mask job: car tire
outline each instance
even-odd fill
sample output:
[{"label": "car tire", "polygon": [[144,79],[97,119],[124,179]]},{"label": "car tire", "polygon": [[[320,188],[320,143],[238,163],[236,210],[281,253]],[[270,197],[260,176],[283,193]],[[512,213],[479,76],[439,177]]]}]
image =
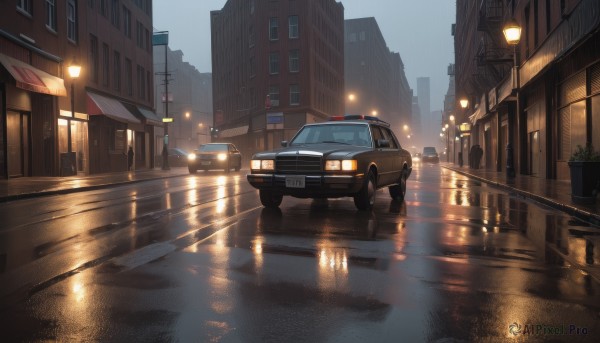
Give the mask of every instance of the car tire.
[{"label": "car tire", "polygon": [[407,171],[403,170],[398,184],[391,186],[388,188],[389,192],[390,195],[393,200],[399,201],[403,201],[405,197],[406,191],[406,172]]},{"label": "car tire", "polygon": [[189,173],[191,174],[195,174],[197,171],[196,169],[190,166],[188,166]]},{"label": "car tire", "polygon": [[282,201],[283,197],[283,195],[279,193],[276,193],[270,190],[259,190],[259,195],[261,203],[264,207],[269,208],[278,208],[280,205]]},{"label": "car tire", "polygon": [[354,201],[355,205],[359,210],[366,211],[371,210],[374,204],[376,195],[376,180],[374,175],[372,171],[369,171],[361,189],[354,197]]}]

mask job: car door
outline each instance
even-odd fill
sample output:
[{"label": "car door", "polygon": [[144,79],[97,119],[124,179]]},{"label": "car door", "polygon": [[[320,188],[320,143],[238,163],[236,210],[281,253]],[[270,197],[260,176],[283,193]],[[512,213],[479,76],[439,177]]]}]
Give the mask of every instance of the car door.
[{"label": "car door", "polygon": [[233,167],[241,167],[241,154],[237,148],[232,144],[230,144],[229,147],[230,160],[231,160],[235,161],[234,165],[231,166]]},{"label": "car door", "polygon": [[394,182],[399,180],[403,166],[404,158],[401,154],[401,149],[397,140],[389,128],[382,128],[381,129],[385,139],[389,140],[390,146],[388,151],[390,156],[391,162],[391,168],[390,172],[391,178],[390,182]]},{"label": "car door", "polygon": [[378,145],[379,140],[386,139],[379,126],[372,125],[371,128],[375,150],[374,155],[374,162],[376,163],[378,171],[378,186],[384,186],[394,182],[393,179],[393,160],[391,152],[393,150],[389,147],[382,147]]}]

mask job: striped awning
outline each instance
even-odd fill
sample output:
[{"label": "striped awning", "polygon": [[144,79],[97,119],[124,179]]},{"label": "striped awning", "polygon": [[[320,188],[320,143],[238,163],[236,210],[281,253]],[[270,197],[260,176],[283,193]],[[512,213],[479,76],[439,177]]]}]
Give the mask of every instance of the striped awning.
[{"label": "striped awning", "polygon": [[29,91],[57,96],[67,96],[67,94],[63,79],[57,77],[47,73],[19,60],[10,57],[0,53],[0,62],[12,76],[16,80],[16,87]]}]

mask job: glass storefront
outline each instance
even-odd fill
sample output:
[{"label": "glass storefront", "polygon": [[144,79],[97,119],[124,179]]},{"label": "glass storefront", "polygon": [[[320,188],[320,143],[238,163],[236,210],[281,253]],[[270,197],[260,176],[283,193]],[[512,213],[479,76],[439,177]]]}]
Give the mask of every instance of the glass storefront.
[{"label": "glass storefront", "polygon": [[71,141],[71,150],[70,152],[75,153],[75,174],[89,174],[88,139],[88,122],[82,121],[58,118],[58,126],[59,154],[64,154],[69,152],[68,146],[69,125],[70,125]]}]

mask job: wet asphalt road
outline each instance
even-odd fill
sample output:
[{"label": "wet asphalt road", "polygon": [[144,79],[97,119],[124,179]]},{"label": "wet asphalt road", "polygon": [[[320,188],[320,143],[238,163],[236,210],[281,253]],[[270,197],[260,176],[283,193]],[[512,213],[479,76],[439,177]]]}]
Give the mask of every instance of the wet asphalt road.
[{"label": "wet asphalt road", "polygon": [[513,196],[434,165],[418,165],[409,181],[406,202],[391,202],[386,190],[380,190],[373,213],[357,212],[350,198],[317,201],[284,197],[280,212],[261,208],[256,191],[245,181],[245,173],[207,173],[88,192],[5,203],[0,210],[0,318],[2,341],[16,341],[271,342],[373,342],[536,341],[595,342],[600,336],[600,284],[596,275],[600,257],[598,228],[588,227],[559,212]]}]

